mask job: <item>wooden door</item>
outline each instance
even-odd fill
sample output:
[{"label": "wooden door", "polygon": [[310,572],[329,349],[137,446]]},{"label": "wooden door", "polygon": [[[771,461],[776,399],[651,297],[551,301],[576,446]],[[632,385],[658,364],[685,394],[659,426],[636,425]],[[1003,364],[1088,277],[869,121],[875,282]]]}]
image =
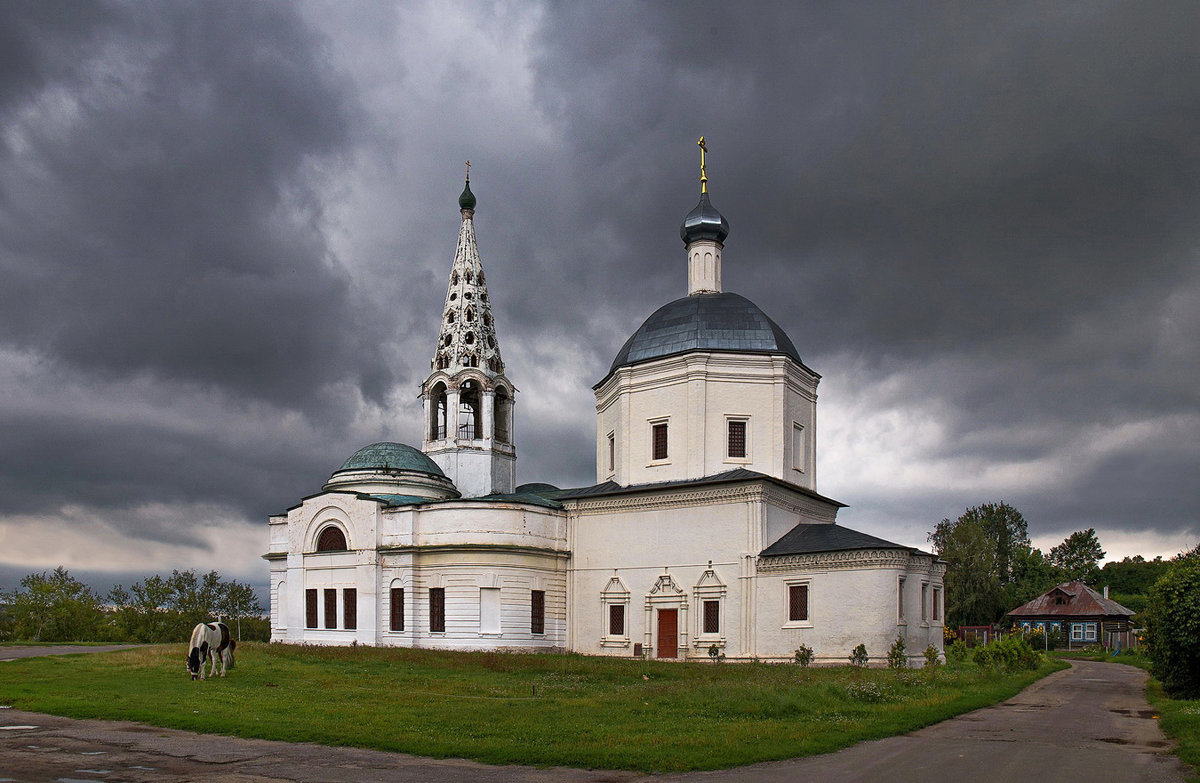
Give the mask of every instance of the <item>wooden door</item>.
[{"label": "wooden door", "polygon": [[658,614],[658,637],[657,658],[676,658],[678,653],[678,609],[659,609]]}]

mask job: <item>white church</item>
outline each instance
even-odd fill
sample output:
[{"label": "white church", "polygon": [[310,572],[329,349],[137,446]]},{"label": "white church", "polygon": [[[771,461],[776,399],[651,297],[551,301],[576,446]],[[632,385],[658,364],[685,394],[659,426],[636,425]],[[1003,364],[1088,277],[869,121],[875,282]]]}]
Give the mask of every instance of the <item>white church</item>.
[{"label": "white church", "polygon": [[877,662],[901,634],[914,665],[921,665],[926,647],[942,648],[944,564],[931,554],[837,525],[838,502],[816,492],[816,392],[820,376],[804,364],[788,335],[750,300],[722,289],[722,254],[730,225],[709,200],[701,140],[701,198],[682,223],[688,295],[659,307],[628,339],[594,389],[596,400],[596,484],[564,490],[545,483],[516,484],[516,391],[505,371],[473,224],[476,202],[468,180],[459,201],[461,223],[430,372],[423,384],[424,436],[420,448],[389,442],[367,445],[349,457],[317,492],[268,521],[272,640],[293,643],[383,645],[472,650],[557,651],[667,659],[789,660],[802,644],[814,649],[816,662],[843,663],[860,642]]}]

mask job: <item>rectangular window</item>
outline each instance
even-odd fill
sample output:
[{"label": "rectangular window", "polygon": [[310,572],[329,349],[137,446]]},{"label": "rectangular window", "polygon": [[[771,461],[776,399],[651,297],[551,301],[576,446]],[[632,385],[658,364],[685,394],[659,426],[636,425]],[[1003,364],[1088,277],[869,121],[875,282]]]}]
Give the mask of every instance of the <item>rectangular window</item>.
[{"label": "rectangular window", "polygon": [[1080,623],[1071,623],[1071,637],[1072,641],[1082,641],[1084,637],[1084,624]]},{"label": "rectangular window", "polygon": [[807,467],[807,452],[804,428],[801,424],[794,422],[792,434],[792,461],[793,469],[803,473]]},{"label": "rectangular window", "polygon": [[745,458],[747,453],[746,448],[746,428],[747,422],[743,420],[728,420],[727,455],[730,458]]},{"label": "rectangular window", "polygon": [[921,588],[921,620],[923,623],[928,621],[928,611],[927,607],[928,603],[928,597],[929,585],[926,583],[922,583]]},{"label": "rectangular window", "polygon": [[501,611],[500,588],[480,588],[480,633],[500,634],[501,630]]},{"label": "rectangular window", "polygon": [[905,594],[905,579],[901,577],[898,581],[897,601],[898,621],[903,623],[905,620]]},{"label": "rectangular window", "polygon": [[318,591],[315,589],[306,589],[306,627],[314,629],[318,627]]},{"label": "rectangular window", "polygon": [[933,596],[932,611],[934,621],[941,621],[941,604],[942,592],[941,588],[935,587],[933,589]]},{"label": "rectangular window", "polygon": [[445,592],[444,588],[430,588],[429,593],[429,626],[430,632],[445,632]]},{"label": "rectangular window", "polygon": [[788,617],[789,621],[808,621],[808,585],[789,585],[789,612]]},{"label": "rectangular window", "polygon": [[545,634],[545,591],[539,590],[531,590],[531,616],[530,625],[531,633],[536,634]]},{"label": "rectangular window", "polygon": [[615,433],[609,433],[607,437],[608,457],[608,470],[611,474],[615,469]]},{"label": "rectangular window", "polygon": [[353,630],[357,628],[357,593],[356,588],[347,588],[343,590],[343,608],[344,626],[346,629]]},{"label": "rectangular window", "polygon": [[325,620],[324,627],[327,629],[337,629],[337,589],[324,589],[324,600]]},{"label": "rectangular window", "polygon": [[668,426],[666,422],[654,424],[652,428],[653,442],[652,460],[663,460],[668,458]]},{"label": "rectangular window", "polygon": [[1097,627],[1096,623],[1085,623],[1085,632],[1084,637],[1085,641],[1097,641]]},{"label": "rectangular window", "polygon": [[625,635],[625,606],[621,604],[609,604],[609,636],[621,636]]},{"label": "rectangular window", "polygon": [[404,631],[404,588],[391,588],[390,593],[390,620],[389,629],[395,632]]},{"label": "rectangular window", "polygon": [[703,633],[708,634],[716,634],[720,633],[720,602],[717,600],[705,600],[703,603]]}]

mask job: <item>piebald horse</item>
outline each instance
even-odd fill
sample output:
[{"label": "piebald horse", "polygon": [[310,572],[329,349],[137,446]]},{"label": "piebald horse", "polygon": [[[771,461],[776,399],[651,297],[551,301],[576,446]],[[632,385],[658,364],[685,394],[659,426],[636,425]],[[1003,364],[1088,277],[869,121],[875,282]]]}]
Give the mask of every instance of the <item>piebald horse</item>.
[{"label": "piebald horse", "polygon": [[211,669],[208,676],[215,676],[219,660],[220,664],[220,676],[224,677],[227,670],[235,667],[234,652],[237,643],[230,635],[228,627],[222,622],[196,624],[192,632],[187,660],[187,669],[193,681],[197,679],[205,680],[204,668],[206,661],[211,660]]}]

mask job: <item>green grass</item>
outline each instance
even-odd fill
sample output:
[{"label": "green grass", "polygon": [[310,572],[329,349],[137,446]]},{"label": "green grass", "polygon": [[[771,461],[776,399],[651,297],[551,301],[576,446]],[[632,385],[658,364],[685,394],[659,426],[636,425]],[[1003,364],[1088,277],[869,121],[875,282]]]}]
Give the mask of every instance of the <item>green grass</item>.
[{"label": "green grass", "polygon": [[0,704],[79,718],[124,719],[173,728],[258,738],[374,748],[437,757],[462,757],[494,764],[520,763],[654,772],[721,768],[832,751],[864,740],[904,733],[1010,697],[1034,680],[1066,665],[1054,660],[1038,671],[1005,676],[971,666],[900,672],[849,668],[805,669],[795,665],[667,663],[557,655],[465,653],[404,649],[303,647],[246,643],[238,648],[238,666],[225,678],[193,683],[185,672],[182,645],[160,646],[110,653],[26,659],[0,665]]},{"label": "green grass", "polygon": [[[1200,700],[1174,699],[1166,695],[1159,681],[1153,677],[1147,682],[1146,696],[1159,717],[1159,723],[1165,734],[1178,743],[1175,751],[1181,760],[1192,768],[1190,783],[1200,783],[1200,730]],[[1055,653],[1056,657],[1065,659],[1074,658],[1131,665],[1150,671],[1149,659],[1139,654],[1125,654],[1114,656],[1099,652],[1095,653]]]}]

